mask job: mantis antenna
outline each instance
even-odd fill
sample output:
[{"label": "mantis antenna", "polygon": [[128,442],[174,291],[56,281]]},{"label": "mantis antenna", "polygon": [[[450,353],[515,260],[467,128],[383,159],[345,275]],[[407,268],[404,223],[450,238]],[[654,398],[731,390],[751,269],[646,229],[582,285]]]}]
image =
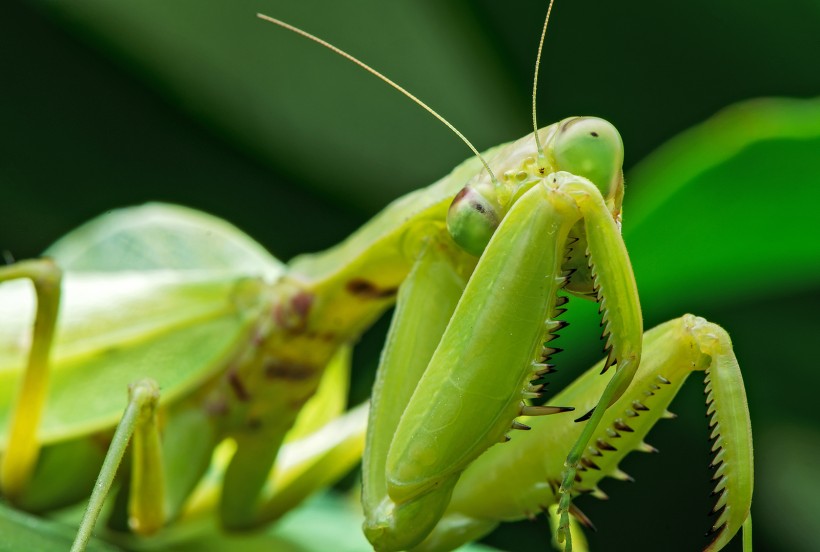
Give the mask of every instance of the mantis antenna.
[{"label": "mantis antenna", "polygon": [[441,122],[461,139],[481,162],[489,174],[493,184],[498,185],[497,179],[486,160],[469,140],[445,118],[407,90],[375,69],[339,48],[320,38],[299,28],[265,14],[257,13],[257,17],[274,24],[310,40],[328,49],[355,64],[378,78],[401,93],[427,111]]},{"label": "mantis antenna", "polygon": [[533,81],[532,100],[532,117],[536,146],[539,157],[543,157],[543,148],[538,133],[538,129],[536,109],[537,85],[543,46],[550,17],[553,6],[554,0],[550,0],[546,16],[542,30],[537,51]]}]

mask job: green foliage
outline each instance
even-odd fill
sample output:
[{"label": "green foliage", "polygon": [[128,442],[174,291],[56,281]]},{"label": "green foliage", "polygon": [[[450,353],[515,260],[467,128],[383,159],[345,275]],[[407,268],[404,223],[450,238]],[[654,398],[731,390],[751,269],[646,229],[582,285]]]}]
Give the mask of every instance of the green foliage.
[{"label": "green foliage", "polygon": [[[34,516],[17,511],[5,505],[0,505],[0,551],[5,552],[16,552],[22,550],[36,550],[40,552],[63,552],[69,549],[76,533],[75,528],[57,523],[43,520]],[[117,552],[119,549],[92,538],[87,547],[88,552]]]}]

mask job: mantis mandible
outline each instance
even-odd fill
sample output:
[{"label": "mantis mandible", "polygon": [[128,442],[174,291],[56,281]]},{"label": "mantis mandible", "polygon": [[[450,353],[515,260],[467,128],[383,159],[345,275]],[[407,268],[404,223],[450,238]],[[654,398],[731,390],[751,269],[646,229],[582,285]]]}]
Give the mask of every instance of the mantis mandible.
[{"label": "mantis mandible", "polygon": [[[14,333],[8,365],[18,368],[25,349],[31,358],[12,417],[3,459],[3,492],[9,499],[38,510],[53,508],[89,491],[81,484],[41,498],[53,482],[44,476],[46,460],[64,465],[75,449],[92,456],[93,442],[112,428],[124,405],[110,390],[148,376],[159,383],[164,426],[156,417],[157,393],[152,380],[135,385],[132,404],[148,413],[135,416],[128,520],[133,532],[151,534],[179,515],[219,444],[229,437],[237,447],[224,474],[219,516],[227,528],[242,529],[275,518],[276,504],[259,498],[282,442],[337,351],[355,338],[400,295],[373,402],[365,463],[366,532],[378,549],[448,548],[480,535],[499,520],[525,516],[558,502],[558,536],[570,550],[571,494],[595,487],[592,463],[608,475],[631,446],[614,446],[612,439],[645,433],[664,409],[650,398],[630,394],[633,388],[667,402],[688,370],[709,370],[715,431],[721,514],[713,550],[722,547],[747,519],[751,493],[751,441],[742,383],[726,332],[700,319],[688,317],[643,336],[637,293],[619,230],[623,189],[621,136],[601,119],[573,117],[465,163],[437,184],[400,200],[335,249],[282,266],[229,228],[195,214],[169,208],[124,211],[80,229],[49,250],[67,276],[47,260],[3,268],[2,279],[31,278],[38,296],[37,324],[30,342]],[[565,408],[526,404],[541,394],[539,378],[552,370],[550,341],[559,329],[563,291],[600,301],[611,353],[599,370],[610,368],[611,379],[586,376],[554,401],[587,414],[574,423]],[[497,480],[515,505],[480,511],[481,481],[527,448],[569,451],[565,466],[550,466],[543,474]],[[96,405],[59,370],[94,372],[100,367],[99,388],[112,399]],[[194,252],[175,265],[143,236],[173,239]],[[191,430],[200,435],[193,448],[173,450]],[[184,456],[196,468],[185,474],[168,466]],[[111,257],[125,241],[138,258]],[[185,364],[174,346],[202,353]],[[112,303],[136,316],[125,321],[110,309]],[[197,231],[207,227],[216,238],[198,243]],[[510,429],[523,429],[534,428],[500,445]],[[56,322],[61,281],[64,297],[60,326]],[[92,329],[83,324],[91,312],[98,322]],[[54,373],[47,405],[46,374]],[[155,360],[157,350],[174,364]],[[48,360],[55,327],[58,341]],[[160,341],[170,331],[175,345]],[[172,368],[184,375],[168,379]],[[524,440],[539,434],[540,444]]]}]

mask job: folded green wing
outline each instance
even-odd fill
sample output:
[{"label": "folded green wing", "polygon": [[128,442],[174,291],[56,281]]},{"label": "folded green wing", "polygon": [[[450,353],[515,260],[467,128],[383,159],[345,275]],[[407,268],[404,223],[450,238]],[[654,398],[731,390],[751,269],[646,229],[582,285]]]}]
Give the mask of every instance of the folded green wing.
[{"label": "folded green wing", "polygon": [[[66,439],[115,424],[125,406],[127,384],[143,377],[154,378],[161,386],[163,401],[169,401],[193,389],[222,368],[229,357],[246,341],[253,321],[269,300],[270,290],[262,281],[275,279],[282,271],[280,263],[244,234],[224,221],[186,208],[156,204],[116,211],[95,219],[64,237],[47,251],[66,271],[55,347],[49,397],[39,436],[43,443]],[[14,281],[0,286],[0,448],[5,438],[7,418],[30,341],[35,296],[28,282]]]}]

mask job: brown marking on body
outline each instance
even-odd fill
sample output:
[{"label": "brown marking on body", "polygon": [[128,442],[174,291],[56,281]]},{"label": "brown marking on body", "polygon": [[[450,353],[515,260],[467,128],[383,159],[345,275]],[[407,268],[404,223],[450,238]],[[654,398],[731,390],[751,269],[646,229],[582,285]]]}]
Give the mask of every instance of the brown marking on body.
[{"label": "brown marking on body", "polygon": [[221,398],[216,399],[205,401],[204,405],[204,409],[206,413],[210,416],[215,417],[223,416],[227,414],[228,410],[228,406],[225,400]]},{"label": "brown marking on body", "polygon": [[448,213],[452,212],[459,207],[458,206],[464,198],[469,192],[469,187],[465,186],[459,191],[450,204],[448,208]]},{"label": "brown marking on body", "polygon": [[246,402],[250,400],[250,394],[239,377],[237,371],[231,370],[228,374],[228,381],[238,400],[242,402]]},{"label": "brown marking on body", "polygon": [[314,299],[314,295],[307,292],[300,292],[291,298],[291,307],[294,313],[303,319],[306,319],[308,315]]},{"label": "brown marking on body", "polygon": [[395,296],[398,290],[395,287],[382,289],[373,283],[364,279],[358,278],[349,281],[346,286],[347,291],[353,295],[363,299],[386,299]]},{"label": "brown marking on body", "polygon": [[329,331],[325,331],[309,330],[304,334],[309,340],[313,340],[320,341],[327,343],[332,343],[336,338],[336,333]]},{"label": "brown marking on body", "polygon": [[299,412],[305,404],[306,400],[297,398],[288,402],[288,408],[295,412]]},{"label": "brown marking on body", "polygon": [[279,379],[291,381],[303,381],[313,378],[316,374],[316,369],[311,365],[282,360],[270,360],[264,366],[264,374],[269,379]]},{"label": "brown marking on body", "polygon": [[460,190],[454,198],[452,203],[454,204],[461,200],[468,192],[468,187],[465,186],[465,187]]},{"label": "brown marking on body", "polygon": [[273,312],[273,318],[278,327],[284,328],[291,332],[299,332],[304,330],[307,325],[307,321],[315,296],[311,293],[300,291],[284,302],[280,302],[275,305]]},{"label": "brown marking on body", "polygon": [[281,303],[277,303],[274,308],[273,315],[274,320],[278,327],[284,327],[287,322],[286,311]]}]

